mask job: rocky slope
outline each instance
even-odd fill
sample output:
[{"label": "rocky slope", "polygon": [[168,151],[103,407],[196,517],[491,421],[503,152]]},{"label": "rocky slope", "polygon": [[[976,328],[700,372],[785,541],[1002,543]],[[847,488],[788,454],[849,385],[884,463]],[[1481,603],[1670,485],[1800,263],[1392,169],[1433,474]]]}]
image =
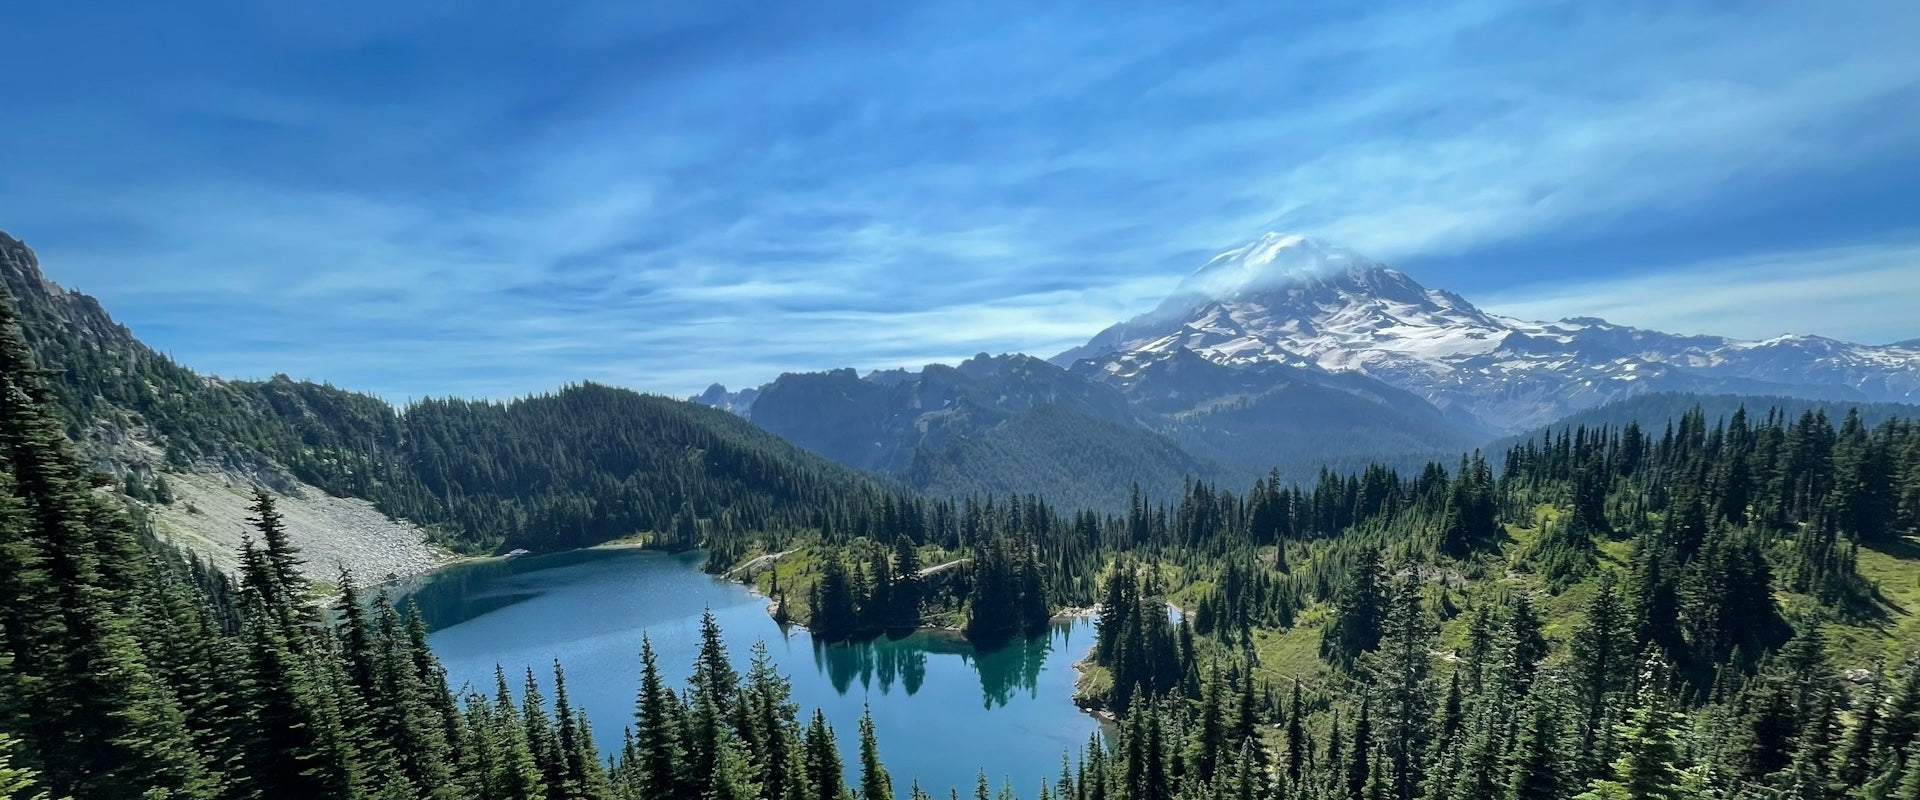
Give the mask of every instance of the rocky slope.
[{"label": "rocky slope", "polygon": [[[450,552],[431,543],[426,532],[417,525],[391,519],[366,500],[333,496],[310,485],[292,483],[276,492],[276,508],[282,515],[290,540],[301,549],[308,573],[315,579],[333,584],[342,569],[350,570],[361,583],[370,583],[426,572],[455,558]],[[156,532],[168,540],[206,556],[215,564],[227,570],[238,570],[238,552],[246,536],[258,536],[247,522],[254,486],[225,475],[202,472],[184,472],[165,476],[175,500],[149,506]]]},{"label": "rocky slope", "polygon": [[[121,498],[146,508],[158,534],[230,568],[247,529],[252,490],[262,488],[277,495],[292,540],[304,550],[313,577],[330,582],[344,566],[367,580],[424,572],[452,557],[448,550],[432,543],[421,527],[389,518],[364,500],[335,496],[304,482],[232,431],[256,427],[273,414],[257,385],[246,388],[194,374],[143,344],[89,295],[65,289],[44,276],[34,253],[22,242],[0,232],[0,281],[18,311],[29,343],[45,370],[70,436],[90,469],[116,477]],[[220,419],[199,419],[188,408],[219,409]]]}]

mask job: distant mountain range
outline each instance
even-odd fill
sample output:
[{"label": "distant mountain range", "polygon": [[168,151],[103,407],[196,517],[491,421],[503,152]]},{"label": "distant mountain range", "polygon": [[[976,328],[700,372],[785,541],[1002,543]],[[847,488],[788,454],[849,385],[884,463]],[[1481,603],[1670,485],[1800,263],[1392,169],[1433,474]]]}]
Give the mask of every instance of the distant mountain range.
[{"label": "distant mountain range", "polygon": [[1026,355],[978,356],[956,365],[858,375],[851,369],[785,375],[763,387],[734,395],[714,388],[694,400],[739,411],[759,426],[842,464],[906,478],[914,487],[937,493],[1035,491],[1063,503],[1112,507],[1125,501],[1136,483],[1150,496],[1167,497],[1189,477],[1244,483],[1278,465],[1292,477],[1309,477],[1323,464],[1384,458],[1410,462],[1457,452],[1486,437],[1465,431],[1418,397],[1369,378],[1282,366],[1229,368],[1186,353],[1171,353],[1132,361],[1124,376],[1087,363],[1070,370]]},{"label": "distant mountain range", "polygon": [[[92,298],[49,282],[28,247],[0,232],[0,276],[69,434],[92,469],[112,475],[127,496],[166,508],[173,489],[215,492],[229,482],[365,499],[389,516],[414,521],[444,544],[471,549],[568,547],[641,530],[684,530],[695,520],[725,528],[811,512],[819,503],[874,502],[905,484],[937,495],[1038,493],[1058,507],[1120,508],[1138,491],[1149,499],[1171,498],[1192,478],[1241,489],[1275,469],[1288,481],[1312,482],[1323,468],[1348,473],[1374,462],[1412,469],[1576,413],[1595,425],[1668,419],[1703,394],[1756,396],[1706,402],[1709,415],[1723,415],[1740,402],[1757,411],[1794,397],[1831,415],[1858,405],[1865,417],[1920,416],[1914,406],[1875,406],[1866,401],[1912,401],[1920,384],[1920,351],[1912,343],[1871,347],[1801,336],[1754,343],[1661,334],[1590,320],[1529,323],[1496,316],[1350,252],[1298,237],[1270,236],[1212,259],[1158,308],[1053,358],[982,354],[957,364],[859,374],[850,369],[785,375],[764,386],[731,393],[717,385],[689,403],[588,384],[508,402],[426,401],[399,410],[376,397],[279,376],[256,382],[196,374],[142,343]],[[193,510],[157,517],[188,533],[239,523]],[[891,477],[879,482],[848,467]]]},{"label": "distant mountain range", "polygon": [[1672,335],[1584,317],[1533,323],[1486,313],[1455,293],[1424,287],[1406,275],[1358,254],[1305,237],[1271,234],[1212,259],[1154,311],[1107,329],[1083,346],[1054,357],[1055,364],[1187,350],[1229,368],[1278,363],[1372,377],[1424,397],[1456,418],[1504,432],[1524,430],[1615,399],[1653,391],[1769,395],[1841,400],[1906,402],[1920,397],[1920,347],[1911,342],[1881,346],[1852,344],[1816,336],[1784,336],[1755,343],[1713,336]]},{"label": "distant mountain range", "polygon": [[[1425,287],[1403,273],[1349,250],[1297,235],[1269,234],[1211,259],[1154,310],[1104,330],[1085,344],[1043,361],[1025,355],[979,356],[957,365],[857,374],[850,370],[782,376],[766,386],[735,393],[716,385],[693,400],[733,411],[782,436],[844,464],[899,475],[928,490],[967,491],[1003,485],[1034,486],[1063,497],[1110,504],[1127,488],[1078,453],[1152,454],[1143,464],[1129,464],[1129,480],[1158,493],[1190,475],[1240,481],[1277,465],[1292,478],[1308,478],[1321,464],[1418,463],[1612,402],[1653,392],[1790,397],[1845,402],[1910,402],[1920,398],[1920,340],[1882,346],[1852,344],[1815,336],[1785,336],[1760,342],[1659,333],[1585,317],[1532,323],[1485,312],[1455,293]],[[1036,426],[1031,417],[1043,412],[1053,424]],[[1060,453],[1072,463],[1051,462],[1044,453]]]}]

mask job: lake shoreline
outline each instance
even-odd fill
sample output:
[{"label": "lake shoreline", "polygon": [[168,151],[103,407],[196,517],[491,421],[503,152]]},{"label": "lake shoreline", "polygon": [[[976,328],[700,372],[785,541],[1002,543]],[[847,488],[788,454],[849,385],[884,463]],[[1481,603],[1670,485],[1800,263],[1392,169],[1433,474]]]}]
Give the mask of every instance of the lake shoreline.
[{"label": "lake shoreline", "polygon": [[818,646],[807,632],[778,627],[768,615],[766,593],[700,569],[703,553],[645,554],[645,548],[615,546],[513,558],[493,558],[445,572],[413,597],[432,626],[429,643],[447,670],[450,686],[492,687],[498,666],[514,677],[532,666],[543,694],[553,696],[548,671],[555,660],[565,664],[569,700],[596,721],[595,738],[602,750],[619,747],[618,721],[632,716],[639,653],[649,636],[664,679],[678,686],[699,656],[702,615],[712,614],[743,673],[747,652],[763,652],[792,688],[791,700],[806,709],[820,708],[836,730],[852,730],[868,712],[889,743],[887,764],[896,776],[918,776],[923,786],[967,787],[983,764],[1024,787],[1056,774],[1061,752],[1080,752],[1090,735],[1111,736],[1110,727],[1070,703],[1076,673],[1070,667],[1090,644],[1085,609],[1075,609],[1044,638],[978,653],[951,629],[837,646]]},{"label": "lake shoreline", "polygon": [[[741,585],[752,595],[767,600],[766,613],[785,630],[796,629],[812,634],[803,624],[790,620],[780,623],[778,611],[780,601],[759,590],[752,579],[760,565],[776,563],[778,558],[794,551],[790,550],[759,556],[715,578]],[[1117,728],[1119,721],[1116,714],[1102,706],[1085,703],[1079,687],[1084,683],[1092,663],[1094,647],[1090,645],[1085,653],[1070,664],[1075,675],[1074,690],[1067,698],[1080,712],[1094,719],[1104,728]],[[1049,617],[1049,623],[1066,622],[1097,618],[1101,607],[1099,602],[1085,607],[1073,606],[1062,608]],[[970,644],[961,628],[951,625],[930,625],[922,624],[905,635],[923,633]],[[598,547],[635,547],[631,543]],[[888,632],[872,638],[892,637]]]},{"label": "lake shoreline", "polygon": [[[585,551],[643,550],[669,555],[698,551],[705,552],[699,548],[667,549],[643,540],[624,539],[576,548],[536,553],[477,554],[453,557],[426,570],[381,581],[369,587],[395,586],[422,581],[449,570],[474,564]],[[757,568],[762,560],[769,564],[795,550],[760,555],[742,565],[721,574],[707,572],[702,564],[700,571],[718,580],[740,585],[756,596],[769,601],[766,609],[769,616],[775,616],[778,600],[761,591],[752,580],[758,569],[739,574],[742,568]],[[1097,616],[1101,605],[1097,603],[1086,607],[1064,607],[1050,616],[1049,622],[1067,621]],[[917,632],[962,634],[963,630],[955,625],[921,624],[911,630]],[[783,626],[810,631],[804,624],[789,620]]]},{"label": "lake shoreline", "polygon": [[[429,571],[401,577],[388,583],[398,586],[409,585],[416,587],[433,576],[447,570],[473,564],[582,551],[616,551],[637,550],[672,555],[695,551],[700,548],[669,549],[658,547],[647,541],[629,539],[546,553],[477,555],[460,557],[436,566]],[[812,636],[812,631],[802,623],[792,620],[781,622],[778,617],[779,600],[760,590],[753,581],[757,569],[741,573],[738,567],[723,574],[708,573],[702,564],[695,569],[716,581],[738,585],[754,596],[767,601],[764,607],[765,613],[785,632],[800,631]],[[1107,727],[1118,726],[1118,717],[1103,707],[1084,703],[1079,689],[1092,665],[1093,648],[1090,644],[1088,651],[1070,663],[1075,675],[1075,689],[1067,698],[1077,710]],[[917,634],[924,634],[971,645],[961,628],[951,625],[922,624],[898,636],[883,632],[871,638],[901,638]],[[1049,617],[1050,622],[1069,622],[1097,617],[1101,606],[1097,603],[1089,606],[1062,608]],[[764,554],[743,565],[758,567],[762,558],[769,564],[793,550]]]}]

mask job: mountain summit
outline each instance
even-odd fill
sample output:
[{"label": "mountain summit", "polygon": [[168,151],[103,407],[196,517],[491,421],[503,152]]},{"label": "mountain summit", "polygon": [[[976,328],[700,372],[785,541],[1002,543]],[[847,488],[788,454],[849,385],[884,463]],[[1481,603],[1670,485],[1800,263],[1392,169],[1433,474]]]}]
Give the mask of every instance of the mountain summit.
[{"label": "mountain summit", "polygon": [[1424,397],[1456,419],[1507,432],[1526,429],[1611,400],[1651,391],[1764,394],[1846,400],[1910,401],[1920,397],[1920,349],[1910,343],[1875,347],[1810,336],[1785,336],[1756,343],[1709,336],[1680,336],[1622,326],[1591,318],[1531,322],[1486,313],[1455,293],[1427,288],[1405,274],[1355,252],[1304,236],[1271,233],[1212,258],[1152,312],[1112,327],[1052,360],[1063,367],[1094,359],[1109,366],[1184,349],[1221,366],[1243,367],[1274,362],[1369,376]]},{"label": "mountain summit", "polygon": [[1384,281],[1391,282],[1405,277],[1352,251],[1304,235],[1269,233],[1246,245],[1221,253],[1182,282],[1175,295],[1198,295],[1222,299],[1265,290],[1314,287],[1332,284],[1366,285]]}]

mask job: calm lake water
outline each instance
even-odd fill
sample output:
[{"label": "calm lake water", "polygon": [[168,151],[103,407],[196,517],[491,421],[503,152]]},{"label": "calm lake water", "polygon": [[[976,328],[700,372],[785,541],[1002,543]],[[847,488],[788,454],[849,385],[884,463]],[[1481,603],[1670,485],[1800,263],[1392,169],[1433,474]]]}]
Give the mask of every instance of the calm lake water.
[{"label": "calm lake water", "polygon": [[505,667],[517,692],[526,667],[533,666],[551,703],[551,664],[558,658],[566,669],[570,698],[589,713],[602,754],[617,752],[624,727],[631,724],[639,679],[641,638],[648,635],[666,675],[683,687],[697,649],[701,613],[710,608],[723,628],[735,665],[744,672],[753,642],[766,641],[772,658],[791,680],[803,722],[819,706],[834,727],[849,770],[857,770],[858,722],[863,704],[871,707],[883,758],[903,794],[911,778],[939,797],[953,786],[968,794],[983,766],[995,788],[1009,778],[1023,798],[1036,796],[1040,782],[1057,776],[1063,752],[1079,753],[1099,724],[1071,704],[1076,662],[1094,644],[1090,621],[1056,622],[1052,635],[981,654],[961,640],[929,633],[859,644],[817,645],[803,629],[784,631],[766,614],[766,601],[736,584],[699,572],[700,555],[611,549],[580,551],[458,566],[435,574],[412,592],[433,632],[430,640],[457,691],[468,684],[490,695],[496,663]]}]

